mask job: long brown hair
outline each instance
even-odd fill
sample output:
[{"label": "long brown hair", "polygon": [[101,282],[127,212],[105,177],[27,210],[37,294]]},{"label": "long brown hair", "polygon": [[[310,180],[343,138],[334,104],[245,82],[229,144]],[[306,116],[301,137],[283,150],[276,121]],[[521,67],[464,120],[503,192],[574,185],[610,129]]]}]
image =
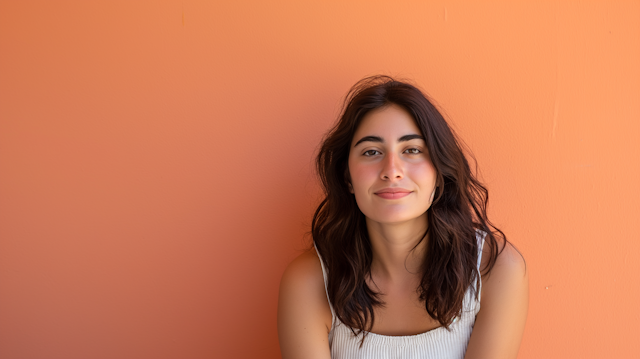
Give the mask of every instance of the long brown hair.
[{"label": "long brown hair", "polygon": [[428,246],[422,269],[422,277],[418,292],[428,314],[446,328],[461,314],[465,293],[472,283],[479,284],[480,278],[477,267],[478,249],[476,229],[486,232],[485,243],[489,245],[490,257],[482,272],[490,272],[498,255],[498,238],[504,247],[507,241],[504,233],[492,225],[486,214],[488,192],[472,172],[458,139],[441,114],[423,93],[413,85],[385,76],[367,77],[356,83],[346,96],[339,120],[324,137],[316,162],[317,170],[325,196],[314,214],[311,235],[328,272],[327,293],[337,317],[357,335],[364,331],[370,331],[374,322],[374,307],[384,304],[377,293],[368,286],[365,279],[371,275],[372,251],[365,219],[349,189],[348,157],[353,136],[364,116],[371,111],[392,104],[399,105],[410,113],[425,139],[429,154],[437,173],[437,187],[433,202],[427,212],[428,224]]}]

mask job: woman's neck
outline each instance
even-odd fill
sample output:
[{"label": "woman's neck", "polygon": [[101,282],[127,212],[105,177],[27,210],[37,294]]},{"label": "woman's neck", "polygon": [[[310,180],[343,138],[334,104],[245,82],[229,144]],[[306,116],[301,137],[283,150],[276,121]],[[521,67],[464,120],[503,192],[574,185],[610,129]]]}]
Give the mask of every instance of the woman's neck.
[{"label": "woman's neck", "polygon": [[406,222],[390,224],[375,222],[367,218],[367,227],[373,251],[372,272],[373,276],[384,278],[385,281],[402,282],[415,279],[415,275],[420,273],[428,241],[428,235],[423,239],[428,227],[426,213],[419,217]]}]

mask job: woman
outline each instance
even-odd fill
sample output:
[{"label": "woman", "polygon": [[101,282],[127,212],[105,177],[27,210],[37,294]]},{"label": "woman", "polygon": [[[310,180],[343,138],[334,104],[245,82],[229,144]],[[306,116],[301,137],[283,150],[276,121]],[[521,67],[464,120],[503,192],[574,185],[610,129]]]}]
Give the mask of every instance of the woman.
[{"label": "woman", "polygon": [[416,87],[385,76],[362,79],[347,95],[340,119],[325,137],[317,159],[317,168],[326,197],[315,212],[312,224],[314,248],[299,256],[288,266],[281,280],[278,313],[278,332],[283,359],[394,358],[516,358],[525,325],[528,302],[528,278],[523,258],[500,231],[491,224],[486,215],[487,191],[472,173],[458,141],[440,113]]}]

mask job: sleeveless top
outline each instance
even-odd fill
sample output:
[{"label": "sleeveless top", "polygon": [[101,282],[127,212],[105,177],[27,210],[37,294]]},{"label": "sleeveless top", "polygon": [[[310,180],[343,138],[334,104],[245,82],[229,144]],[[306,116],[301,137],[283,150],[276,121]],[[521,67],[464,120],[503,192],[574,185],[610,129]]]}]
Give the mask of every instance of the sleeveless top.
[{"label": "sleeveless top", "polygon": [[[328,338],[332,359],[421,359],[425,358],[450,359],[463,359],[480,306],[480,296],[481,284],[478,288],[478,300],[474,298],[475,283],[471,283],[465,294],[461,316],[454,319],[448,330],[442,326],[420,334],[403,336],[394,336],[384,335],[368,332],[362,347],[360,345],[363,333],[355,337],[348,326],[340,321],[335,314],[334,310],[327,293],[327,297],[332,315],[332,325]],[[479,272],[484,239],[486,233],[482,231],[477,231],[476,235],[479,250],[477,263]],[[316,251],[321,262],[326,292],[328,278],[325,266],[316,247]]]}]

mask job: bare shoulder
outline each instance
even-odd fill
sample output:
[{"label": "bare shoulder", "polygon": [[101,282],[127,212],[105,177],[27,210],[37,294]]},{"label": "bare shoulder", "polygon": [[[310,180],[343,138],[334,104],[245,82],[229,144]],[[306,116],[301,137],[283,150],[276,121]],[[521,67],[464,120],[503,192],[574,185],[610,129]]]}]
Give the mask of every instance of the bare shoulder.
[{"label": "bare shoulder", "polygon": [[324,308],[321,304],[325,304],[327,311],[330,316],[330,310],[327,302],[321,263],[315,249],[311,249],[301,254],[290,263],[285,270],[282,276],[280,287],[280,296],[291,296],[297,299],[304,300]]},{"label": "bare shoulder", "polygon": [[[510,242],[501,245],[495,264],[489,274],[482,275],[482,306],[496,298],[503,297],[509,292],[511,295],[520,296],[528,295],[528,273],[526,263],[524,257]],[[490,247],[485,245],[483,252],[482,269],[490,255]]]},{"label": "bare shoulder", "polygon": [[[507,242],[506,244],[497,244],[499,255],[497,256],[495,264],[491,271],[488,275],[482,277],[483,283],[491,281],[491,277],[502,277],[504,276],[513,277],[512,279],[516,281],[526,279],[528,274],[525,259],[521,252],[517,249],[511,243]],[[482,261],[481,268],[485,268],[491,253],[491,247],[487,241],[483,249]]]},{"label": "bare shoulder", "polygon": [[491,302],[503,301],[510,298],[510,300],[519,300],[525,302],[528,300],[528,274],[525,260],[521,253],[510,243],[507,243],[497,257],[495,265],[487,277],[483,279],[482,298],[482,306]]},{"label": "bare shoulder", "polygon": [[329,358],[328,334],[331,326],[331,314],[326,295],[320,261],[314,249],[311,249],[295,258],[284,271],[280,285],[278,304],[278,332],[281,350],[283,358]]},{"label": "bare shoulder", "polygon": [[[492,269],[489,273],[482,276],[482,288],[480,310],[477,316],[465,359],[480,358],[516,358],[524,330],[528,309],[528,273],[525,261],[520,252],[511,244],[507,242],[503,248],[499,248],[500,252]],[[491,248],[483,248],[483,267],[490,254]]]},{"label": "bare shoulder", "polygon": [[320,261],[318,256],[314,249],[310,249],[296,257],[287,267],[282,277],[282,283],[289,284],[289,282],[294,282],[290,284],[305,285],[309,282],[315,282],[316,285],[320,283],[324,287],[324,283]]}]

